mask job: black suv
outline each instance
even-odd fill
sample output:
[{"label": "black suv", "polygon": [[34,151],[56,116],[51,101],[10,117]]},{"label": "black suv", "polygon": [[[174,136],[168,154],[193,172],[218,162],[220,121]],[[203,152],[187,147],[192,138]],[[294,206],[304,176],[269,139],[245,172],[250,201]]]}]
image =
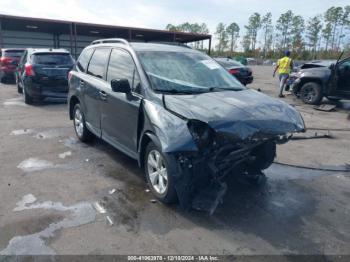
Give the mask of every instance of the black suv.
[{"label": "black suv", "polygon": [[31,104],[36,100],[42,100],[47,97],[60,98],[67,98],[68,90],[68,73],[73,68],[74,60],[68,51],[63,49],[36,49],[28,48],[24,53],[20,60],[17,70],[17,87],[19,93],[24,93],[25,103]]},{"label": "black suv", "polygon": [[130,43],[122,39],[107,39],[95,41],[84,49],[69,76],[69,116],[73,121],[77,137],[82,141],[88,141],[95,136],[101,138],[136,160],[143,169],[152,191],[159,200],[168,203],[178,199],[183,207],[193,207],[212,211],[218,203],[226,188],[224,181],[226,175],[241,174],[256,178],[261,177],[261,170],[266,169],[275,160],[276,144],[288,141],[290,133],[303,131],[305,127],[300,113],[284,102],[246,88],[213,59],[202,53],[184,46],[147,43]]},{"label": "black suv", "polygon": [[339,60],[334,63],[318,63],[310,64],[312,63],[305,64],[299,72],[295,75],[295,79],[293,85],[293,93],[302,99],[303,102],[307,104],[319,104],[325,96],[330,100],[335,101],[343,99],[350,99],[350,56],[340,61]]}]

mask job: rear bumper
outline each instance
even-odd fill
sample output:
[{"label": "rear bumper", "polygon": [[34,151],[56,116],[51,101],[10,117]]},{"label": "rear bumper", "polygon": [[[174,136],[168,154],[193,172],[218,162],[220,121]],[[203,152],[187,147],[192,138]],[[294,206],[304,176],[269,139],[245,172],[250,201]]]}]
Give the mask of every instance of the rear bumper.
[{"label": "rear bumper", "polygon": [[0,70],[0,76],[1,80],[3,78],[13,78],[14,80],[15,76],[15,70],[11,71],[13,70],[9,70],[3,71],[5,70]]},{"label": "rear bumper", "polygon": [[252,83],[254,78],[252,77],[254,76],[242,76],[244,77],[240,76],[237,76],[238,79],[242,84],[247,85],[245,84],[250,84]]},{"label": "rear bumper", "polygon": [[[25,77],[24,82],[25,89],[28,94],[29,95],[34,98],[42,98],[47,97],[58,98],[62,98],[66,99],[68,96],[68,85],[66,86],[49,87],[42,84],[33,82],[30,78],[26,78]],[[56,91],[53,89],[57,88],[58,90]]]}]

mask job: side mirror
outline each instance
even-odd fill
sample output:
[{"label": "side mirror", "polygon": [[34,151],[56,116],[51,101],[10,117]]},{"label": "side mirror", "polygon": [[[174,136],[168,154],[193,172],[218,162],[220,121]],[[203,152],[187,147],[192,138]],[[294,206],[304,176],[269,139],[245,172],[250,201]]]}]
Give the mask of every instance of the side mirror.
[{"label": "side mirror", "polygon": [[116,92],[125,93],[129,93],[131,92],[131,88],[128,79],[114,79],[111,81],[111,85],[112,91]]},{"label": "side mirror", "polygon": [[335,64],[331,64],[329,67],[331,71],[334,71],[335,69]]}]

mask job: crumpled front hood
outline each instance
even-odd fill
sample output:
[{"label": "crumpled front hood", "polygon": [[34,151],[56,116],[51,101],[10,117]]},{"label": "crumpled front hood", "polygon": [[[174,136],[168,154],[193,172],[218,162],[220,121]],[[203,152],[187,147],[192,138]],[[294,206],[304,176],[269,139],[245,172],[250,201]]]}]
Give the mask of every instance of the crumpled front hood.
[{"label": "crumpled front hood", "polygon": [[305,131],[304,122],[299,112],[289,105],[279,100],[270,97],[254,90],[247,89],[240,91],[232,91],[214,92],[190,95],[164,95],[165,107],[169,110],[188,119],[195,119],[206,123],[216,131],[233,134],[237,136],[241,139],[245,139],[257,135],[282,135],[288,133]]}]

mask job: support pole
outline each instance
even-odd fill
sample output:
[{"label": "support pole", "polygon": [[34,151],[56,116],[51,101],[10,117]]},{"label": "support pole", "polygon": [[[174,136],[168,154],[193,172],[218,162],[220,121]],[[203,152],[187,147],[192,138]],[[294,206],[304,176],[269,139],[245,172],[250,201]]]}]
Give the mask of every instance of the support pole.
[{"label": "support pole", "polygon": [[72,43],[73,39],[73,32],[72,23],[69,24],[70,32],[69,38],[70,40],[70,51],[72,55],[73,53],[73,41]]},{"label": "support pole", "polygon": [[56,34],[56,38],[57,48],[60,48],[60,35],[58,34]]},{"label": "support pole", "polygon": [[74,54],[76,60],[77,58],[77,30],[76,25],[77,24],[73,23],[74,27]]},{"label": "support pole", "polygon": [[3,41],[2,26],[2,22],[0,17],[0,48],[4,47],[3,46]]},{"label": "support pole", "polygon": [[57,38],[57,34],[55,33],[53,33],[53,48],[58,48]]},{"label": "support pole", "polygon": [[209,42],[209,47],[208,54],[209,56],[211,52],[211,48],[212,38],[210,35]]}]

